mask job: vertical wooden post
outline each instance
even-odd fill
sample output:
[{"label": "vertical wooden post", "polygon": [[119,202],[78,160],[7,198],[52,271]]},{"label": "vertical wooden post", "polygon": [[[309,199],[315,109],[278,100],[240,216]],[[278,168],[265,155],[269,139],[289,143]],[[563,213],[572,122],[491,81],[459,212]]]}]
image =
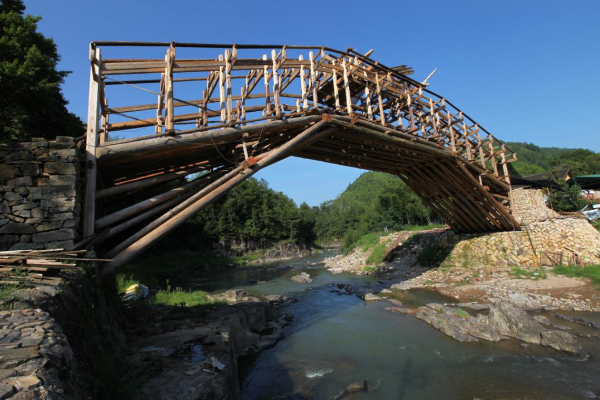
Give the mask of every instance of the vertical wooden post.
[{"label": "vertical wooden post", "polygon": [[[225,124],[227,119],[225,100],[225,86],[224,69],[223,65],[219,65],[219,86],[220,112],[221,124]],[[223,61],[223,55],[219,54],[219,61]],[[226,54],[228,52],[226,49]]]},{"label": "vertical wooden post", "polygon": [[343,71],[344,85],[346,100],[346,104],[347,112],[349,115],[353,115],[353,112],[351,98],[350,93],[349,82],[347,66],[345,59],[342,63]]},{"label": "vertical wooden post", "polygon": [[[271,116],[271,102],[270,98],[269,79],[269,74],[268,67],[265,62],[263,73],[264,82],[265,90],[266,112],[265,118]],[[263,56],[263,61],[267,61],[267,56],[265,53]]]},{"label": "vertical wooden post", "polygon": [[101,77],[101,54],[100,49],[90,46],[90,53],[91,69],[89,91],[87,128],[86,139],[86,173],[85,192],[83,208],[83,238],[88,238],[94,234],[96,194],[97,174],[97,170],[96,149],[98,141],[98,114]]},{"label": "vertical wooden post", "polygon": [[156,119],[155,132],[158,136],[158,134],[162,134],[163,130],[164,121],[163,114],[164,102],[165,84],[165,74],[163,73],[161,74],[159,95],[157,97],[157,106]]},{"label": "vertical wooden post", "polygon": [[386,125],[384,109],[383,110],[383,105],[381,91],[381,87],[379,78],[377,72],[376,74],[376,87],[378,99],[378,105],[381,124],[382,126]]},{"label": "vertical wooden post", "polygon": [[165,58],[166,64],[165,76],[166,82],[166,123],[165,127],[167,132],[174,132],[174,114],[173,91],[173,65],[175,57],[175,50],[172,46],[167,50],[167,54]]},{"label": "vertical wooden post", "polygon": [[477,138],[477,145],[479,152],[479,157],[481,166],[485,169],[487,169],[485,161],[486,161],[485,158],[483,150],[483,145],[481,142],[481,138],[479,134],[479,131],[478,126],[476,123],[474,130],[476,134]]},{"label": "vertical wooden post", "polygon": [[494,149],[494,144],[493,142],[494,140],[492,135],[489,135],[489,146],[490,156],[495,176],[499,177],[498,176],[498,169],[497,162]]},{"label": "vertical wooden post", "polygon": [[277,58],[275,50],[272,50],[271,56],[272,58],[273,80],[273,89],[275,109],[275,114],[278,120],[281,116],[280,93],[280,86],[279,77],[277,72],[278,68]]},{"label": "vertical wooden post", "polygon": [[467,158],[469,161],[473,160],[473,155],[471,143],[469,139],[469,135],[467,126],[465,122],[464,121],[464,117],[462,111],[459,112],[459,117],[462,122],[462,126],[464,138],[467,154]]},{"label": "vertical wooden post", "polygon": [[313,57],[313,51],[309,52],[310,63],[311,82],[311,86],[313,94],[313,106],[314,108],[318,108],[318,98],[317,81],[316,76],[315,63],[314,62],[316,57]]},{"label": "vertical wooden post", "polygon": [[414,134],[415,133],[414,112],[412,106],[412,98],[410,93],[409,90],[406,90],[407,100],[407,106],[409,114],[410,131]]},{"label": "vertical wooden post", "polygon": [[447,111],[448,131],[449,134],[451,139],[451,146],[453,154],[455,155],[457,154],[455,133],[453,128],[451,115],[449,111]]},{"label": "vertical wooden post", "polygon": [[339,96],[339,89],[337,83],[338,78],[337,77],[337,71],[335,67],[335,61],[332,61],[332,66],[333,66],[332,70],[333,78],[332,84],[333,83],[334,96],[335,102],[335,109],[337,110],[341,108]]},{"label": "vertical wooden post", "polygon": [[369,120],[373,120],[373,112],[371,102],[371,96],[368,84],[368,82],[365,86],[366,107],[367,109],[367,116]]},{"label": "vertical wooden post", "polygon": [[[302,109],[307,109],[308,107],[307,93],[306,86],[304,66],[302,63],[300,66],[300,81],[301,85],[302,105]],[[299,60],[303,62],[303,55],[299,55]]]},{"label": "vertical wooden post", "polygon": [[503,170],[505,182],[509,185],[511,185],[511,182],[505,154],[506,150],[506,148],[505,144],[502,144],[501,149],[502,149],[501,156]]},{"label": "vertical wooden post", "polygon": [[102,144],[109,141],[108,128],[109,122],[108,103],[106,98],[103,99],[104,105],[101,120],[102,135],[100,135],[100,144]]},{"label": "vertical wooden post", "polygon": [[229,54],[229,50],[225,50],[225,56],[226,66],[225,70],[226,80],[226,87],[227,109],[227,121],[228,123],[232,122],[233,118],[232,113],[232,97],[231,78],[232,60],[233,54]]},{"label": "vertical wooden post", "polygon": [[438,136],[438,129],[436,116],[434,110],[433,99],[431,98],[429,99],[430,113],[431,123],[432,125],[434,136],[433,136],[436,140]]},{"label": "vertical wooden post", "polygon": [[246,110],[245,105],[246,91],[246,87],[242,87],[241,90],[241,99],[240,103],[241,111],[241,115],[240,117],[241,121],[245,121],[246,119]]}]

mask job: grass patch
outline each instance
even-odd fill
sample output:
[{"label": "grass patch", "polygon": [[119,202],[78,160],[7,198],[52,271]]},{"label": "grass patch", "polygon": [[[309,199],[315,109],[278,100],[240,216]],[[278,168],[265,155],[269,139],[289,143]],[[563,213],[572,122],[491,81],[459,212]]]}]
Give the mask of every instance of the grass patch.
[{"label": "grass patch", "polygon": [[600,219],[595,219],[597,220],[591,221],[591,225],[597,230],[600,231]]},{"label": "grass patch", "polygon": [[155,298],[152,300],[152,304],[168,306],[178,306],[183,305],[189,307],[222,304],[206,297],[208,293],[200,290],[192,291],[187,291],[181,288],[176,288],[173,290],[169,287],[165,290],[160,290],[157,292]]},{"label": "grass patch", "polygon": [[593,284],[600,287],[600,265],[578,266],[569,266],[561,265],[554,267],[553,273],[572,277],[587,278],[591,279]]},{"label": "grass patch", "polygon": [[532,270],[528,270],[518,267],[514,267],[507,273],[512,277],[518,279],[534,279],[532,280],[546,279],[547,275],[545,270],[541,268]]},{"label": "grass patch", "polygon": [[171,251],[152,251],[148,252],[134,262],[121,267],[119,274],[125,285],[125,280],[133,281],[133,283],[141,283],[149,287],[158,287],[167,280],[176,278],[183,279],[192,276],[195,271],[202,270],[207,266],[226,267],[229,263],[240,264],[243,262],[243,258],[239,257],[235,259],[229,258],[216,257],[210,250],[200,251],[190,251],[175,250]]},{"label": "grass patch", "polygon": [[407,225],[402,227],[402,231],[420,231],[433,229],[440,228],[445,228],[445,224],[430,224],[428,225]]},{"label": "grass patch", "polygon": [[368,251],[371,247],[372,246],[379,241],[380,237],[384,235],[383,233],[377,232],[375,233],[370,233],[363,236],[362,236],[356,244],[355,247],[359,247],[362,248],[363,253],[364,252]]},{"label": "grass patch", "polygon": [[11,305],[14,299],[14,293],[18,290],[23,287],[21,284],[14,284],[2,283],[0,286],[0,310],[7,310],[11,308]]},{"label": "grass patch", "polygon": [[461,318],[466,319],[468,319],[470,315],[466,311],[459,307],[458,307],[456,311],[456,315]]},{"label": "grass patch", "polygon": [[131,274],[128,278],[125,274],[119,273],[116,277],[116,281],[117,291],[119,295],[121,295],[125,293],[126,289],[135,284],[140,284],[140,282],[134,279],[133,278]]},{"label": "grass patch", "polygon": [[366,261],[368,265],[378,265],[383,262],[383,259],[386,252],[386,245],[385,243],[381,243],[374,246],[369,256]]}]

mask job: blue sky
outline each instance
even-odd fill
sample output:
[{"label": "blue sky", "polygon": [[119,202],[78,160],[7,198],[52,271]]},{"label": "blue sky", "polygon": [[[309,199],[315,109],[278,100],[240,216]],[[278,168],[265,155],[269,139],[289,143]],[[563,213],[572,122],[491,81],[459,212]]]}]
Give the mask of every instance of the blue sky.
[{"label": "blue sky", "polygon": [[[99,40],[123,40],[216,43],[268,43],[322,45],[342,49],[350,47],[362,52],[374,49],[373,58],[389,65],[407,64],[415,70],[414,78],[421,81],[436,67],[437,72],[430,81],[432,90],[446,97],[501,140],[532,142],[540,146],[583,147],[600,152],[600,1],[511,0],[495,1],[457,0],[367,2],[363,1],[297,2],[272,0],[268,2],[170,0],[122,1],[104,0],[100,3],[87,0],[25,0],[28,13],[43,16],[38,28],[46,35],[54,38],[62,58],[60,69],[72,71],[63,88],[70,110],[85,119],[89,73],[87,57],[89,41]],[[303,201],[316,205],[341,193],[362,171],[354,169],[297,159],[289,159],[258,173],[257,177],[266,179],[274,189],[282,191],[299,203]]]}]

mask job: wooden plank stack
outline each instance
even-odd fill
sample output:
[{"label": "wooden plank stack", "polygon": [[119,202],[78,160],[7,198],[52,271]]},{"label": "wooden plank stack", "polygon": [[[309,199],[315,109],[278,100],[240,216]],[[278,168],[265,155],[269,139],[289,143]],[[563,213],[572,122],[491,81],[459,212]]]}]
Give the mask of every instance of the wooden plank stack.
[{"label": "wooden plank stack", "polygon": [[26,271],[29,276],[41,278],[47,273],[51,273],[60,270],[76,268],[76,261],[81,260],[90,260],[77,257],[87,250],[81,250],[71,251],[63,249],[52,249],[50,250],[30,250],[8,251],[0,252],[0,273],[5,274],[10,274],[17,271]]}]

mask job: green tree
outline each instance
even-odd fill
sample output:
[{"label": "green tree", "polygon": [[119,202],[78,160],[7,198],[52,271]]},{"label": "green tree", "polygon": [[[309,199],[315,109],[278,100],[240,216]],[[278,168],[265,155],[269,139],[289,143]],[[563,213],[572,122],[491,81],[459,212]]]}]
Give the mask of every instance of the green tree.
[{"label": "green tree", "polygon": [[55,43],[51,38],[47,38],[37,31],[37,24],[42,18],[24,14],[25,7],[22,0],[0,0],[0,142],[21,141],[27,140],[31,137],[40,137],[53,138],[58,135],[71,136],[79,136],[85,132],[84,126],[79,118],[66,109],[67,102],[60,91],[60,86],[69,72],[57,70],[57,64],[60,60]]}]

